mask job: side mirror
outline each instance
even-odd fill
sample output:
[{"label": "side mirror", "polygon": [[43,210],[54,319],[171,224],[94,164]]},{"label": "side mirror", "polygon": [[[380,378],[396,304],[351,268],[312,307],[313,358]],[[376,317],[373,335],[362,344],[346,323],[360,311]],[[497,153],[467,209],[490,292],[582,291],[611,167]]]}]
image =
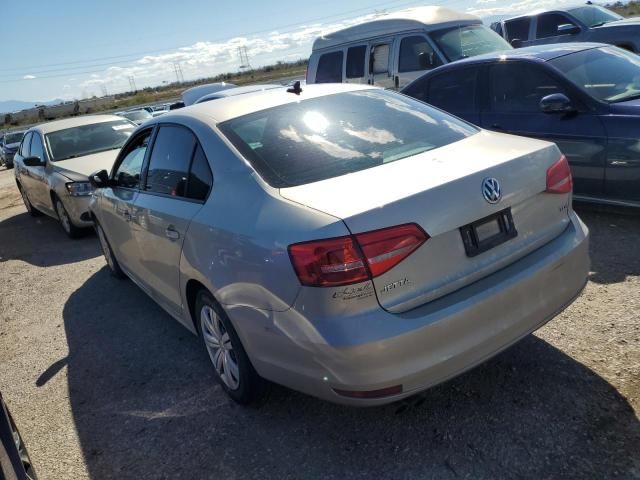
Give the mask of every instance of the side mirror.
[{"label": "side mirror", "polygon": [[572,24],[562,24],[557,27],[557,30],[558,34],[564,34],[573,35],[579,33],[580,33],[581,29],[577,26]]},{"label": "side mirror", "polygon": [[541,112],[550,114],[555,113],[569,113],[577,111],[573,106],[570,99],[565,95],[561,93],[556,93],[544,97],[541,99],[539,104]]},{"label": "side mirror", "polygon": [[35,156],[31,156],[23,159],[23,162],[25,166],[33,167],[44,166],[45,162],[39,157]]},{"label": "side mirror", "polygon": [[96,189],[101,188],[106,188],[110,185],[108,172],[105,170],[101,170],[91,174],[89,177],[90,184]]},{"label": "side mirror", "polygon": [[515,38],[510,42],[513,48],[521,48],[523,43],[521,39]]}]

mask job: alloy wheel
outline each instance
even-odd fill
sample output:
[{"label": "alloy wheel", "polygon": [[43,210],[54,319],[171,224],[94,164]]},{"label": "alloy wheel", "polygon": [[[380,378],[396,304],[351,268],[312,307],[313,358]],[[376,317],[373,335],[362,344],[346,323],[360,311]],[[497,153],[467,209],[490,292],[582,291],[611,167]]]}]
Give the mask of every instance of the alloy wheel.
[{"label": "alloy wheel", "polygon": [[230,336],[216,311],[210,305],[203,305],[200,314],[201,329],[205,344],[211,360],[217,373],[226,386],[231,390],[237,390],[240,385],[240,376],[237,358],[232,344]]}]

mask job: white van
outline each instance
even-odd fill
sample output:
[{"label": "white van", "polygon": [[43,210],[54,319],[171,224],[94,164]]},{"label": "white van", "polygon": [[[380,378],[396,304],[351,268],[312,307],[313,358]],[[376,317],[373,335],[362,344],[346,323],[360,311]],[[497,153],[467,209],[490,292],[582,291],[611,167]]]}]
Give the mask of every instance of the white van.
[{"label": "white van", "polygon": [[481,18],[441,7],[426,6],[409,9],[380,17],[375,20],[357,25],[317,38],[314,42],[307,72],[307,83],[361,83],[400,89],[432,68],[463,58],[512,48],[503,38],[482,23]]}]

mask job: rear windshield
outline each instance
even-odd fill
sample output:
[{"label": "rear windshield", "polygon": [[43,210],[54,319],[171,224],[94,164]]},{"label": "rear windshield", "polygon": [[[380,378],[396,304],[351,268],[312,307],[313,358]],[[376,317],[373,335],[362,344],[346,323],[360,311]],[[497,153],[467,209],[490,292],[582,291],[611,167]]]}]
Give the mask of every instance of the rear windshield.
[{"label": "rear windshield", "polygon": [[511,45],[503,38],[494,31],[483,25],[470,25],[434,31],[430,34],[432,38],[437,45],[444,53],[448,60],[451,62],[461,59],[498,51],[512,49]]},{"label": "rear windshield", "polygon": [[122,119],[86,125],[55,131],[45,135],[52,161],[60,161],[109,150],[121,148],[136,127],[136,126],[127,120]]},{"label": "rear windshield", "polygon": [[247,115],[219,124],[221,130],[268,184],[277,188],[291,187],[339,176],[399,160],[458,141],[477,132],[475,127],[418,101],[393,92],[372,89],[331,95],[276,107]]}]

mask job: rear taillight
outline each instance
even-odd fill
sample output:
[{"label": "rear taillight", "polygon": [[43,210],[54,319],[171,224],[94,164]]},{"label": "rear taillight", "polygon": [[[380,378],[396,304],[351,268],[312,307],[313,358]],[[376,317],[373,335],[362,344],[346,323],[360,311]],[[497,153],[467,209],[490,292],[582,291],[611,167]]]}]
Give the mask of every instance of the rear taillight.
[{"label": "rear taillight", "polygon": [[406,224],[393,227],[362,233],[355,235],[301,243],[289,246],[289,254],[296,273],[302,284],[307,286],[330,287],[357,283],[374,278],[386,272],[398,264],[428,240],[429,236],[416,224]]},{"label": "rear taillight", "polygon": [[548,168],[546,176],[546,192],[562,194],[571,192],[573,188],[573,182],[569,164],[566,157],[563,154],[559,160]]}]

